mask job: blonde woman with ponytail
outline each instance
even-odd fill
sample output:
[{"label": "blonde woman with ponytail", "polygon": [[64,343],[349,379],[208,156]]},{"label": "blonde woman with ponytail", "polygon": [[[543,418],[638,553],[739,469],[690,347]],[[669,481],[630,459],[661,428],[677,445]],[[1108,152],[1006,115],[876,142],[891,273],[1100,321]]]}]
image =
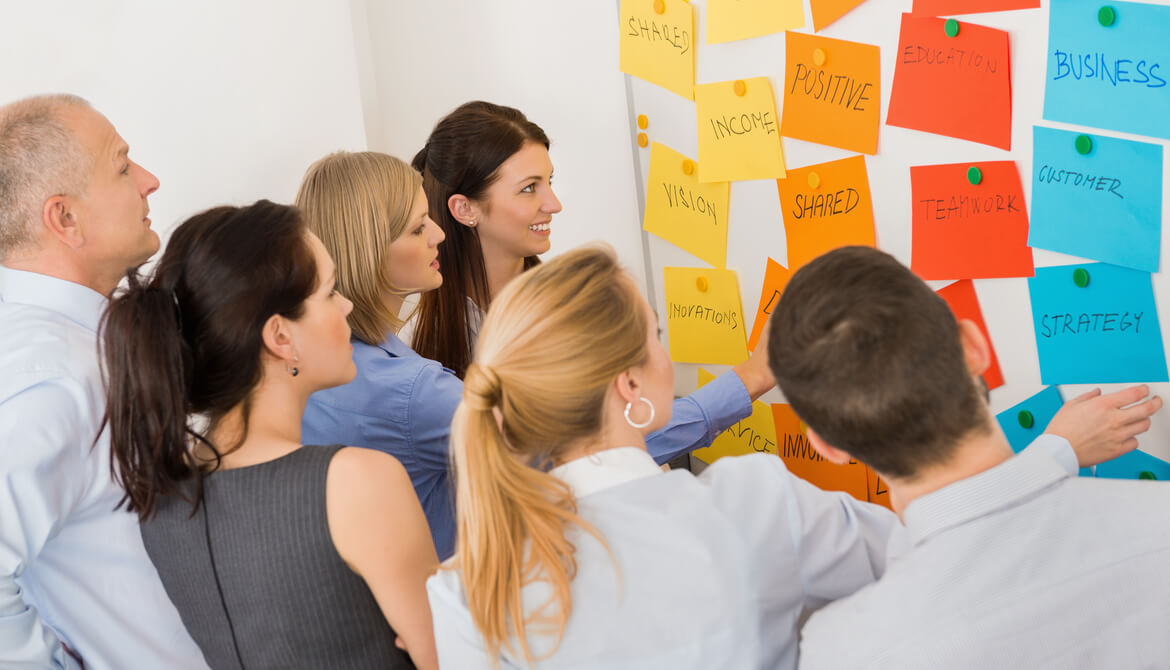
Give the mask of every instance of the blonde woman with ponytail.
[{"label": "blonde woman with ponytail", "polygon": [[452,449],[457,481],[457,552],[427,584],[442,667],[639,668],[790,668],[796,663],[796,621],[802,609],[847,594],[876,579],[884,569],[885,547],[897,520],[888,511],[841,494],[824,492],[790,475],[779,458],[765,454],[723,459],[697,477],[686,471],[663,472],[647,452],[645,437],[670,421],[673,381],[672,363],[658,339],[656,317],[608,248],[586,248],[566,253],[519,276],[500,293],[485,320],[452,427]]}]

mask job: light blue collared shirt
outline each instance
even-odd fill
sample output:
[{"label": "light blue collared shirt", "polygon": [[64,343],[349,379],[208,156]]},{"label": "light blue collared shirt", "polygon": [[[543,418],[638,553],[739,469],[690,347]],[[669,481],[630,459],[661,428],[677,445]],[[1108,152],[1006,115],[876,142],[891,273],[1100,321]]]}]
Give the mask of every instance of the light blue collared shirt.
[{"label": "light blue collared shirt", "polygon": [[912,549],[893,559],[883,580],[814,614],[802,632],[801,667],[808,670],[860,668],[910,670],[1040,669],[1166,668],[1170,662],[1170,483],[1075,478],[1075,463],[1053,461],[1051,448],[1035,448],[1043,441],[1067,446],[1063,439],[1045,435],[1024,453],[990,469],[912,501],[903,514]]},{"label": "light blue collared shirt", "polygon": [[[306,444],[339,444],[372,448],[390,453],[401,462],[409,474],[428,521],[439,558],[444,559],[453,554],[455,539],[455,509],[449,474],[449,441],[451,420],[463,394],[463,383],[454,373],[433,360],[422,358],[392,333],[377,347],[352,339],[357,377],[347,385],[319,391],[310,397],[303,420],[302,441]],[[663,463],[701,446],[709,445],[720,433],[752,412],[751,398],[739,377],[730,371],[690,395],[675,401],[669,425],[647,437],[647,448],[656,461]]]},{"label": "light blue collared shirt", "polygon": [[[560,466],[549,473],[566,481],[578,496],[578,513],[599,530],[613,556],[590,534],[574,527],[568,531],[576,550],[577,573],[571,584],[572,611],[559,647],[536,667],[682,670],[790,668],[796,664],[797,620],[802,610],[848,594],[878,578],[884,570],[890,536],[901,526],[890,511],[837,492],[825,492],[790,474],[776,455],[759,454],[720,459],[697,477],[686,471],[661,472],[651,457],[636,447],[607,450]],[[427,582],[440,665],[453,668],[491,668],[481,635],[473,624],[458,571],[443,568]],[[528,614],[548,599],[548,588],[535,582],[525,587],[523,598]],[[554,636],[532,634],[529,640],[536,658],[553,649]],[[520,653],[503,653],[502,668],[527,668]]]},{"label": "light blue collared shirt", "polygon": [[111,477],[109,443],[105,434],[94,446],[94,437],[106,405],[98,365],[96,331],[106,298],[84,286],[47,276],[0,267],[0,438],[0,667],[73,667],[60,642],[77,651],[90,669],[159,668],[207,668],[201,653],[187,633],[143,547],[136,515],[114,509],[124,494]]}]

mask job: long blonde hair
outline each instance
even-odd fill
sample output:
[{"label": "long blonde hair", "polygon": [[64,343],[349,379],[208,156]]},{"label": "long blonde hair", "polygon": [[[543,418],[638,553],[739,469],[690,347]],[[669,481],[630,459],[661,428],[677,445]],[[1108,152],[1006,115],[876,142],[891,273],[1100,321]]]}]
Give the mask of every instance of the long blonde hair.
[{"label": "long blonde hair", "polygon": [[[608,247],[589,247],[571,251],[532,269],[510,282],[493,302],[478,339],[475,358],[466,375],[463,397],[452,424],[452,448],[457,484],[457,550],[452,566],[460,570],[472,618],[483,636],[490,656],[497,659],[503,648],[533,661],[527,633],[538,626],[552,628],[558,646],[572,609],[570,584],[576,572],[575,548],[565,534],[572,523],[605,542],[596,529],[577,515],[575,500],[568,485],[545,472],[573,442],[601,434],[607,390],[620,373],[647,360],[647,318],[633,285]],[[522,602],[523,586],[542,581],[551,588],[550,600],[526,617]],[[511,642],[512,634],[520,639],[519,651]]]},{"label": "long blonde hair", "polygon": [[337,289],[355,304],[348,320],[355,337],[368,344],[375,345],[385,340],[388,332],[400,329],[404,322],[384,302],[385,293],[402,293],[393,286],[387,274],[389,247],[405,230],[422,182],[420,174],[399,158],[376,152],[336,152],[316,161],[306,172],[296,197],[296,204],[303,212],[308,226],[321,240],[336,264]]}]

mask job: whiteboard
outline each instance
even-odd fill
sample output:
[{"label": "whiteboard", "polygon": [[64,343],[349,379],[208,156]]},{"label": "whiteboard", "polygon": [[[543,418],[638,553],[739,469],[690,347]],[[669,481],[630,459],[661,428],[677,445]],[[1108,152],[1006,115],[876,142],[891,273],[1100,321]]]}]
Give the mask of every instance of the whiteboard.
[{"label": "whiteboard", "polygon": [[[1167,141],[1042,120],[1048,25],[1048,1],[1039,9],[959,16],[960,21],[977,23],[1009,32],[1012,91],[1012,151],[928,133],[885,125],[902,12],[910,12],[913,0],[869,0],[816,34],[875,45],[880,48],[882,101],[877,155],[865,157],[872,196],[877,246],[909,266],[911,251],[911,217],[910,166],[974,161],[1015,160],[1031,213],[1032,126],[1039,125],[1162,144],[1165,161]],[[729,212],[727,267],[737,273],[747,332],[751,332],[768,256],[787,266],[784,224],[775,180],[732,182]],[[1025,278],[973,280],[1006,383],[991,392],[991,410],[997,414],[1042,390],[1027,282]],[[691,0],[695,10],[696,85],[765,75],[771,79],[779,114],[783,106],[785,39],[782,33],[731,43],[705,45],[705,0]],[[634,143],[636,115],[647,115],[647,136],[693,158],[697,157],[696,104],[653,84],[625,74],[631,127],[630,144],[634,157],[640,204],[644,204],[650,152]],[[711,267],[698,258],[660,238],[643,233],[648,287],[660,316],[667,313],[662,287],[664,266]],[[788,169],[854,156],[853,152],[784,137],[781,141]],[[1139,438],[1141,450],[1170,461],[1170,410],[1164,409],[1155,417],[1150,431]],[[1165,349],[1170,333],[1170,280],[1163,270],[1152,277]],[[697,388],[697,364],[675,364],[676,394],[686,394]],[[1087,260],[1035,248],[1034,259],[1037,268]],[[1059,387],[1066,401],[1095,386],[1069,385]],[[1170,396],[1170,383],[1151,384],[1151,389],[1162,397]],[[761,398],[765,402],[784,402],[776,389]],[[1162,234],[1162,270],[1167,267],[1167,235]],[[1167,220],[1170,198],[1163,197],[1163,221]],[[806,2],[806,25],[800,32],[813,32]],[[1103,384],[1105,393],[1129,384]],[[703,368],[716,373],[728,368],[703,364]],[[937,290],[950,282],[928,282]],[[1163,194],[1170,171],[1163,169]]]}]

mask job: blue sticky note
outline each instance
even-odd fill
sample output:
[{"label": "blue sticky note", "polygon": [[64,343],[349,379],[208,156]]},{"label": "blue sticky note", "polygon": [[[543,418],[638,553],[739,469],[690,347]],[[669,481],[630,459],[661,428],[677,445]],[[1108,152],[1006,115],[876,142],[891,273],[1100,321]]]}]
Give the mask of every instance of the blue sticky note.
[{"label": "blue sticky note", "polygon": [[[1043,384],[1062,384],[1133,383],[1168,381],[1166,361],[1153,293],[1150,274],[1105,263],[1036,268],[1035,276],[1028,279],[1034,327]],[[1077,285],[1078,270],[1086,273],[1087,286]]]},{"label": "blue sticky note", "polygon": [[[1063,405],[1063,399],[1057,387],[1051,386],[999,414],[996,418],[1013,451],[1018,453],[1027,447],[1044,432],[1050,422]],[[1032,421],[1031,428],[1025,428],[1020,416],[1023,411],[1028,412]],[[1093,471],[1088,468],[1080,468],[1079,476],[1093,477]]]},{"label": "blue sticky note", "polygon": [[1028,245],[1151,272],[1158,272],[1161,231],[1163,150],[1159,145],[1091,135],[1091,151],[1083,156],[1074,146],[1079,133],[1036,126],[1034,130],[1034,150],[1032,192],[1032,212]]},{"label": "blue sticky note", "polygon": [[1151,472],[1158,481],[1170,481],[1170,463],[1138,450],[1134,450],[1115,459],[1096,465],[1096,477],[1101,478],[1128,479],[1140,479],[1141,472]]},{"label": "blue sticky note", "polygon": [[1105,3],[1100,0],[1051,0],[1050,7],[1046,81],[1043,119],[1058,121],[1170,139],[1170,87],[1170,51],[1166,47],[1166,36],[1170,34],[1170,7],[1128,2],[1107,2],[1114,10],[1115,21],[1109,26],[1102,26],[1097,13]]}]

